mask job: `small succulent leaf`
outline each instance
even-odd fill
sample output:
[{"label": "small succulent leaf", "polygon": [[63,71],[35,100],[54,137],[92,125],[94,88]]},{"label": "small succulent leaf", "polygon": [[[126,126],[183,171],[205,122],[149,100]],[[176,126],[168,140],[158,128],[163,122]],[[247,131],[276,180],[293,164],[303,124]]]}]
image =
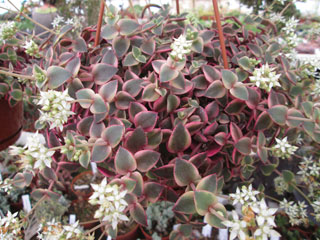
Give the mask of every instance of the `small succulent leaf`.
[{"label": "small succulent leaf", "polygon": [[186,192],[178,199],[173,208],[173,211],[185,214],[195,214],[196,212],[195,204],[194,199],[194,193],[193,191],[190,191]]},{"label": "small succulent leaf", "polygon": [[198,53],[202,53],[203,52],[204,44],[203,39],[200,37],[199,37],[192,42],[191,50]]},{"label": "small succulent leaf", "polygon": [[175,69],[166,64],[164,64],[161,66],[160,73],[160,82],[168,82],[174,79],[179,76],[179,71],[178,71]]},{"label": "small succulent leaf", "polygon": [[135,170],[137,167],[136,161],[133,156],[129,151],[122,147],[119,147],[117,154],[116,152],[115,160],[115,164],[116,172],[120,174],[124,175]]},{"label": "small succulent leaf", "polygon": [[243,134],[241,130],[236,124],[232,122],[230,125],[230,131],[233,141],[237,142],[239,139],[243,137]]},{"label": "small succulent leaf", "polygon": [[138,172],[133,172],[130,177],[130,178],[135,180],[136,181],[136,185],[132,193],[139,197],[140,196],[142,195],[144,186],[144,183],[142,175]]},{"label": "small succulent leaf", "polygon": [[146,134],[141,127],[137,127],[133,132],[128,135],[125,144],[126,148],[133,153],[134,153],[143,149],[147,144],[147,139]]},{"label": "small succulent leaf", "polygon": [[276,164],[267,164],[269,165],[264,165],[260,166],[260,169],[263,174],[263,175],[268,176],[270,176],[276,168],[277,167]]},{"label": "small succulent leaf", "polygon": [[122,19],[118,21],[118,24],[121,36],[122,35],[129,35],[135,32],[140,27],[139,22],[138,24],[135,20],[129,19]]},{"label": "small succulent leaf", "polygon": [[79,38],[76,38],[73,45],[73,49],[77,52],[83,52],[81,53],[87,52],[87,45],[85,41],[82,37],[77,37]]},{"label": "small succulent leaf", "polygon": [[136,97],[141,91],[142,89],[142,85],[144,81],[141,79],[131,79],[133,80],[129,80],[124,83],[122,89],[123,87],[123,90],[129,93],[132,97]]},{"label": "small succulent leaf", "polygon": [[177,158],[175,163],[174,172],[174,178],[178,186],[186,186],[192,183],[196,183],[201,177],[199,174],[198,169],[191,163],[185,160],[178,158]]},{"label": "small succulent leaf", "polygon": [[205,96],[208,98],[220,98],[224,97],[227,92],[225,88],[220,80],[215,80],[217,81],[214,81],[210,84],[205,93]]},{"label": "small succulent leaf", "polygon": [[242,154],[245,155],[249,155],[251,152],[251,141],[249,137],[242,137],[242,138],[238,140],[235,144],[236,149]]},{"label": "small succulent leaf", "polygon": [[16,101],[21,101],[23,98],[23,94],[22,90],[16,89],[14,91],[13,89],[10,93],[10,96]]},{"label": "small succulent leaf", "polygon": [[125,55],[127,52],[130,46],[130,40],[127,38],[119,37],[117,37],[113,39],[112,43],[113,49],[114,49],[116,54],[119,58]]},{"label": "small succulent leaf", "polygon": [[79,100],[79,103],[81,107],[86,109],[90,107],[93,102],[95,95],[94,91],[91,89],[80,89],[82,90],[78,90],[76,93],[77,100]]},{"label": "small succulent leaf", "polygon": [[258,155],[262,162],[266,163],[268,159],[268,151],[263,147],[258,147],[257,151]]},{"label": "small succulent leaf", "polygon": [[302,102],[301,105],[303,110],[307,117],[313,116],[312,115],[313,107],[313,103],[309,101],[304,101],[306,102]]},{"label": "small succulent leaf", "polygon": [[216,68],[209,65],[204,65],[202,68],[203,74],[204,72],[205,77],[207,80],[207,81],[211,83],[217,80],[220,80],[221,78],[221,74]]},{"label": "small succulent leaf", "polygon": [[169,164],[165,165],[161,167],[154,169],[152,169],[152,174],[153,172],[156,176],[166,179],[173,179],[174,177],[173,178],[174,172],[174,164]]},{"label": "small succulent leaf", "polygon": [[130,207],[130,216],[139,224],[146,227],[148,226],[147,221],[147,216],[145,211],[143,207],[142,207],[140,203],[136,203],[131,209]]},{"label": "small succulent leaf", "polygon": [[95,94],[94,98],[93,99],[93,103],[90,108],[90,111],[94,114],[98,114],[107,112],[108,108],[108,106],[107,108],[108,103],[105,103],[101,96],[99,94]]},{"label": "small succulent leaf", "polygon": [[76,57],[74,58],[70,61],[68,63],[65,68],[67,70],[72,73],[72,76],[75,77],[77,76],[80,69],[81,64],[80,59],[79,57]]},{"label": "small succulent leaf", "polygon": [[146,86],[143,91],[142,96],[142,100],[148,102],[153,102],[157,100],[160,96],[160,94],[156,92],[156,88],[155,84],[150,84]]},{"label": "small succulent leaf", "polygon": [[293,181],[294,179],[294,173],[290,172],[292,171],[287,170],[283,170],[282,173],[283,178],[286,183],[289,183]]},{"label": "small succulent leaf", "polygon": [[101,32],[101,37],[107,40],[110,40],[115,38],[118,34],[118,32],[116,28],[115,27],[115,26],[110,25],[106,25],[102,27]]},{"label": "small succulent leaf", "polygon": [[107,145],[107,143],[102,139],[98,139],[93,147],[92,152],[92,157],[91,161],[94,162],[102,162],[104,161],[111,155],[112,151],[111,147]]},{"label": "small succulent leaf", "polygon": [[115,96],[117,92],[118,86],[118,82],[117,80],[113,80],[101,86],[101,88],[99,90],[99,95],[107,102],[111,102],[113,101]]},{"label": "small succulent leaf", "polygon": [[217,203],[218,200],[217,200],[216,196],[212,193],[207,191],[199,190],[194,193],[194,198],[196,210],[199,215],[203,216],[207,214],[212,206]]},{"label": "small succulent leaf", "polygon": [[208,213],[205,216],[205,221],[211,226],[217,228],[225,228],[227,227],[223,224],[222,223],[223,219],[222,221],[221,216],[217,216],[216,214]]},{"label": "small succulent leaf", "polygon": [[163,135],[160,129],[154,129],[154,130],[147,133],[147,137],[148,147],[150,149],[154,149],[158,147],[161,143],[163,138]]},{"label": "small succulent leaf", "polygon": [[188,148],[191,144],[191,137],[189,132],[186,128],[182,123],[179,123],[174,129],[169,139],[167,148],[169,152],[173,153],[177,153],[182,152]]},{"label": "small succulent leaf", "polygon": [[93,68],[92,71],[95,83],[99,85],[101,85],[107,82],[117,73],[118,69],[112,65],[107,64],[103,63],[98,63],[100,64],[96,64]]},{"label": "small succulent leaf", "polygon": [[287,117],[288,108],[286,106],[282,105],[276,105],[267,110],[272,120],[277,124],[282,126],[285,125]]},{"label": "small succulent leaf", "polygon": [[179,72],[177,77],[170,81],[170,85],[173,87],[177,88],[178,89],[183,89],[181,90],[185,89],[185,82],[186,82],[184,77],[182,73],[180,72]]},{"label": "small succulent leaf", "polygon": [[51,89],[54,89],[59,87],[69,80],[72,76],[72,73],[65,69],[61,67],[57,66],[50,66],[47,70],[48,83],[48,87]]},{"label": "small succulent leaf", "polygon": [[217,175],[215,174],[211,174],[201,179],[197,185],[196,190],[202,190],[210,192],[216,194],[217,192]]},{"label": "small succulent leaf", "polygon": [[126,190],[128,190],[129,193],[131,193],[134,189],[136,185],[136,181],[126,176],[125,176],[120,179],[124,182]]},{"label": "small succulent leaf", "polygon": [[151,56],[152,55],[153,55],[155,50],[156,44],[155,40],[153,38],[149,38],[151,39],[144,41],[142,45],[141,46],[141,50],[146,54]]},{"label": "small succulent leaf", "polygon": [[90,151],[86,151],[82,153],[79,158],[79,162],[82,167],[87,168],[88,168],[88,164],[89,166],[91,156]]},{"label": "small succulent leaf", "polygon": [[238,82],[236,83],[235,83],[233,87],[230,89],[230,93],[235,97],[242,100],[247,101],[249,98],[249,94],[247,89],[246,86],[239,82]]},{"label": "small succulent leaf", "polygon": [[103,130],[103,131],[101,134],[102,139],[108,143],[112,148],[115,148],[120,142],[122,138],[125,131],[125,130],[124,126],[120,125],[112,125]]},{"label": "small succulent leaf", "polygon": [[162,193],[164,188],[161,184],[153,182],[149,182],[144,185],[144,192],[143,192],[145,196],[150,202],[154,203],[158,200]]},{"label": "small succulent leaf", "polygon": [[258,131],[263,131],[269,129],[273,124],[273,122],[269,114],[265,111],[258,116],[258,117],[255,124],[254,129]]},{"label": "small succulent leaf", "polygon": [[222,70],[222,80],[225,87],[225,88],[229,89],[233,88],[233,87],[236,83],[238,80],[237,75],[231,71],[229,70]]},{"label": "small succulent leaf", "polygon": [[302,124],[302,121],[300,120],[294,120],[289,118],[291,117],[304,118],[304,116],[299,110],[292,108],[288,110],[287,114],[287,118],[286,122],[288,126],[293,128],[297,127]]},{"label": "small succulent leaf", "polygon": [[139,112],[139,113],[135,115],[134,122],[136,126],[136,127],[141,126],[143,130],[148,132],[149,131],[153,130],[153,129],[155,126],[158,118],[158,114],[156,112],[148,111],[142,111],[144,112]]},{"label": "small succulent leaf", "polygon": [[160,153],[157,152],[152,150],[142,150],[140,151],[139,151],[134,154],[134,158],[136,159],[137,165],[137,169],[142,172],[147,172],[156,165],[156,164],[160,158]]},{"label": "small succulent leaf", "polygon": [[225,111],[227,113],[230,115],[237,115],[241,113],[246,106],[243,101],[238,99],[235,99],[233,100],[226,106]]},{"label": "small succulent leaf", "polygon": [[177,109],[180,104],[180,98],[178,96],[170,94],[167,99],[167,112],[170,113]]},{"label": "small succulent leaf", "polygon": [[127,110],[129,107],[130,103],[135,101],[134,97],[133,97],[128,93],[124,91],[119,91],[116,96],[116,107],[119,109],[123,110]]},{"label": "small succulent leaf", "polygon": [[259,131],[258,135],[257,144],[259,146],[265,146],[266,142],[266,139],[264,134],[263,131]]},{"label": "small succulent leaf", "polygon": [[123,61],[123,66],[134,66],[139,64],[139,62],[133,55],[133,53],[129,52],[131,53],[128,53],[125,57]]}]

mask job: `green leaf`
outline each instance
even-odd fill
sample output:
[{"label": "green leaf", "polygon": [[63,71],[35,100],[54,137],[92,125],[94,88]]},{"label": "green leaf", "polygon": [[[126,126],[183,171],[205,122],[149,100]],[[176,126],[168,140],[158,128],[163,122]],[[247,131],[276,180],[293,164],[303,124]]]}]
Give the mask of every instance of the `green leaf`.
[{"label": "green leaf", "polygon": [[151,56],[154,53],[156,45],[155,40],[152,38],[150,38],[150,39],[143,42],[141,46],[141,50],[146,54]]},{"label": "green leaf", "polygon": [[150,150],[142,150],[140,151],[139,151],[134,154],[134,158],[136,159],[137,165],[137,169],[141,172],[146,172],[153,168],[160,158],[160,153]]},{"label": "green leaf", "polygon": [[217,175],[215,174],[211,174],[201,179],[197,185],[196,190],[202,190],[210,192],[216,194],[217,192]]},{"label": "green leaf", "polygon": [[223,216],[217,216],[218,212],[217,214],[207,213],[205,216],[205,221],[211,226],[217,228],[225,228],[227,227],[223,224],[222,223],[223,220],[220,218]]},{"label": "green leaf", "polygon": [[119,69],[111,65],[103,63],[98,63],[100,64],[96,64],[93,68],[92,71],[95,83],[99,85],[101,85],[107,82],[117,73],[118,70]]},{"label": "green leaf", "polygon": [[190,134],[186,128],[182,123],[179,123],[174,129],[169,139],[167,149],[168,147],[168,151],[172,153],[177,153],[182,152],[188,148],[191,144],[191,138]]},{"label": "green leaf", "polygon": [[101,132],[101,137],[113,148],[115,148],[120,142],[123,136],[125,130],[123,125],[112,125],[103,130],[102,134]]},{"label": "green leaf", "polygon": [[204,44],[203,39],[200,37],[197,38],[197,39],[192,42],[191,50],[198,53],[202,53],[203,52]]},{"label": "green leaf", "polygon": [[227,70],[222,70],[222,80],[225,87],[225,88],[229,89],[233,88],[233,87],[236,83],[238,80],[237,75],[232,72],[233,71]]},{"label": "green leaf", "polygon": [[136,161],[133,156],[129,151],[122,147],[120,147],[115,157],[115,164],[116,172],[120,174],[124,175],[135,170],[137,167]]},{"label": "green leaf", "polygon": [[173,208],[173,211],[185,214],[195,214],[196,212],[195,204],[194,199],[194,193],[193,191],[190,191],[186,192],[178,199]]},{"label": "green leaf", "polygon": [[115,49],[116,54],[119,58],[125,55],[128,50],[130,46],[130,40],[127,38],[119,37],[117,37],[113,39],[112,44],[114,51]]},{"label": "green leaf", "polygon": [[86,151],[84,152],[80,155],[79,162],[82,167],[87,168],[89,164],[91,155],[90,152],[91,151]]},{"label": "green leaf", "polygon": [[264,112],[263,112],[259,115],[257,120],[256,121],[254,128],[255,130],[259,131],[263,131],[270,128],[273,124],[273,122],[269,115],[265,110]]},{"label": "green leaf", "polygon": [[206,215],[209,211],[209,207],[210,208],[217,203],[218,200],[214,194],[210,192],[201,190],[202,191],[196,191],[194,195],[194,199],[197,213],[202,216]]},{"label": "green leaf", "polygon": [[21,101],[23,98],[23,92],[21,90],[15,89],[17,90],[12,90],[10,93],[10,95],[13,99],[17,101]]},{"label": "green leaf", "polygon": [[136,57],[136,59],[141,55],[141,51],[138,47],[134,46],[133,45],[132,52],[135,59]]},{"label": "green leaf", "polygon": [[118,21],[119,28],[120,30],[120,34],[123,35],[129,35],[135,32],[140,27],[139,22],[138,24],[135,20],[129,19],[122,19]]},{"label": "green leaf", "polygon": [[252,66],[251,66],[249,58],[246,56],[241,57],[243,58],[238,59],[238,63],[241,68],[247,71],[251,72],[252,68]]},{"label": "green leaf", "polygon": [[312,102],[308,101],[304,102],[301,104],[303,110],[307,117],[308,117],[312,116],[313,104]]},{"label": "green leaf", "polygon": [[90,111],[94,114],[106,113],[108,110],[108,103],[105,103],[101,96],[99,94],[95,94],[94,98],[93,99],[93,103],[90,108]]},{"label": "green leaf", "polygon": [[127,54],[123,61],[123,66],[134,66],[139,64],[139,61],[133,56],[133,52],[132,54],[131,52]]},{"label": "green leaf", "polygon": [[101,86],[100,90],[99,88],[99,93],[102,98],[106,101],[108,102],[112,102],[113,101],[115,96],[117,92],[118,86],[118,82],[117,80],[113,80]]},{"label": "green leaf", "polygon": [[[81,107],[86,109],[90,107],[93,102],[93,100],[95,96],[94,90],[86,88],[88,89],[82,89],[76,92],[76,96],[79,101],[80,99],[79,103]],[[82,100],[84,101],[81,101]]]},{"label": "green leaf", "polygon": [[136,126],[136,127],[140,126],[142,127],[144,131],[151,131],[155,127],[158,117],[158,116],[157,112],[147,111],[142,111],[135,115],[134,122]]},{"label": "green leaf", "polygon": [[154,203],[158,200],[161,195],[162,191],[163,193],[164,186],[161,185],[161,184],[153,182],[147,182],[144,186],[144,195],[150,202]]},{"label": "green leaf", "polygon": [[112,151],[111,147],[107,145],[107,143],[102,139],[98,139],[95,143],[92,150],[92,162],[102,162],[105,160],[111,155]]},{"label": "green leaf", "polygon": [[235,97],[242,100],[247,101],[249,98],[249,94],[247,88],[242,83],[238,82],[230,89],[230,93]]},{"label": "green leaf", "polygon": [[61,67],[55,66],[50,66],[47,70],[48,83],[48,87],[52,89],[58,88],[59,87],[69,80],[72,76],[72,73],[68,71]]},{"label": "green leaf", "polygon": [[147,216],[145,212],[143,207],[139,204],[141,203],[137,203],[131,208],[130,209],[130,214],[133,219],[139,224],[144,226],[147,227]]},{"label": "green leaf", "polygon": [[292,181],[294,178],[294,173],[290,172],[292,171],[287,170],[283,170],[282,173],[283,178],[286,183],[288,183],[292,182]]},{"label": "green leaf", "polygon": [[287,113],[288,109],[286,106],[282,105],[276,105],[267,110],[272,120],[279,125],[283,126],[284,125],[285,125],[287,117]]},{"label": "green leaf", "polygon": [[141,55],[135,59],[141,63],[146,63],[147,60],[145,56],[144,55]]},{"label": "green leaf", "polygon": [[201,177],[199,174],[198,169],[191,163],[185,160],[178,158],[177,158],[175,163],[174,172],[174,178],[178,186],[186,186],[192,183],[196,183]]},{"label": "green leaf", "polygon": [[276,168],[276,164],[271,164],[267,165],[264,165],[260,166],[261,172],[266,176],[270,176]]},{"label": "green leaf", "polygon": [[172,68],[166,64],[163,64],[160,70],[160,82],[168,82],[174,79],[178,76],[179,72],[176,69]]},{"label": "green leaf", "polygon": [[235,143],[235,147],[241,154],[245,155],[249,155],[251,152],[251,142],[250,138],[246,137],[242,137],[240,140]]},{"label": "green leaf", "polygon": [[224,97],[227,92],[226,89],[220,80],[215,80],[217,81],[214,81],[210,84],[205,93],[205,96],[208,98],[220,98]]},{"label": "green leaf", "polygon": [[107,40],[114,39],[118,34],[118,32],[116,28],[115,27],[115,26],[110,25],[106,25],[102,27],[101,32],[101,37]]}]

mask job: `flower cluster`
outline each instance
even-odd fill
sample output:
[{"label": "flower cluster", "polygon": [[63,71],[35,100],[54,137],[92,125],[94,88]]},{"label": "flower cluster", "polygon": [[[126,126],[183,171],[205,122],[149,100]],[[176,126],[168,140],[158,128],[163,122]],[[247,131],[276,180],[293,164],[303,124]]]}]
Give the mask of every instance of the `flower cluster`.
[{"label": "flower cluster", "polygon": [[62,223],[61,222],[57,222],[53,219],[52,221],[40,224],[39,226],[38,233],[38,239],[43,240],[63,240],[70,239],[74,240],[78,239],[89,240],[93,240],[94,236],[90,235],[86,236],[83,230],[79,225],[78,221],[72,224],[66,225],[62,225]]},{"label": "flower cluster", "polygon": [[276,143],[277,144],[272,147],[272,152],[275,157],[284,158],[290,158],[292,154],[294,154],[295,151],[297,151],[298,147],[292,145],[288,143],[287,138],[286,136],[285,138],[281,139],[283,140],[276,138]]},{"label": "flower cluster", "polygon": [[94,191],[93,195],[90,198],[89,202],[93,205],[100,205],[99,209],[96,212],[94,216],[96,218],[102,218],[102,220],[110,223],[113,229],[116,229],[119,221],[129,221],[128,217],[123,213],[128,204],[124,199],[125,195],[127,194],[127,190],[122,190],[121,187],[115,184],[111,185],[112,184],[107,184],[107,180],[105,177],[100,184],[91,184]]},{"label": "flower cluster", "polygon": [[279,176],[275,178],[274,181],[275,190],[278,195],[282,195],[287,191],[289,186],[284,180],[282,176]]},{"label": "flower cluster", "polygon": [[61,31],[60,30],[63,25],[64,24],[69,25],[73,25],[73,31],[76,30],[80,29],[83,26],[82,23],[84,21],[84,17],[82,16],[80,17],[76,16],[72,18],[69,18],[66,20],[62,17],[58,15],[59,16],[56,16],[52,23],[53,28],[57,31]]},{"label": "flower cluster", "polygon": [[180,35],[180,37],[176,39],[173,40],[175,41],[171,44],[171,48],[172,50],[170,54],[173,59],[183,60],[185,55],[190,53],[191,51],[192,42],[191,40],[187,40],[185,35]]},{"label": "flower cluster", "polygon": [[28,41],[26,41],[24,46],[22,46],[26,49],[26,53],[30,55],[31,56],[37,57],[37,58],[41,57],[41,56],[39,52],[39,46],[32,40]]},{"label": "flower cluster", "polygon": [[280,202],[280,208],[284,209],[285,213],[289,216],[289,222],[293,225],[298,225],[304,223],[306,223],[308,220],[307,211],[307,207],[305,203],[303,202],[298,201],[298,203],[291,201],[288,202],[287,199],[285,199]]},{"label": "flower cluster", "polygon": [[52,158],[51,158],[55,151],[51,151],[43,145],[40,141],[40,137],[38,133],[35,133],[35,134],[27,138],[27,144],[23,148],[21,147],[11,146],[9,152],[12,155],[17,155],[21,157],[22,166],[20,167],[26,170],[31,171],[32,173],[35,168],[39,168],[41,170],[45,168],[46,167],[51,167]]},{"label": "flower cluster", "polygon": [[8,21],[0,24],[0,43],[4,42],[3,41],[11,39],[16,33],[17,31],[16,23],[12,21]]},{"label": "flower cluster", "polygon": [[319,178],[320,176],[320,162],[318,161],[313,161],[312,156],[310,157],[303,157],[303,160],[300,162],[299,167],[300,171],[296,173],[300,175],[301,175],[302,178],[305,179],[306,182],[310,180],[310,177],[317,178]]},{"label": "flower cluster", "polygon": [[67,122],[69,116],[75,114],[71,110],[70,112],[71,106],[71,102],[73,99],[68,94],[68,89],[62,92],[53,90],[50,90],[46,92],[40,92],[40,99],[37,104],[42,106],[41,110],[39,110],[41,114],[39,120],[40,124],[44,125],[47,121],[50,125],[50,129],[59,128],[62,132],[63,128],[63,124]]},{"label": "flower cluster", "polygon": [[18,212],[12,214],[9,210],[7,214],[5,217],[1,218],[0,219],[0,239],[13,240],[23,239],[21,230],[22,224],[20,220],[17,215],[18,215]]},{"label": "flower cluster", "polygon": [[253,236],[255,240],[256,239],[267,239],[270,237],[280,237],[280,234],[272,228],[276,227],[274,214],[276,213],[277,209],[275,208],[268,208],[266,203],[264,199],[258,202],[255,196],[260,192],[253,190],[251,185],[248,187],[242,187],[241,192],[238,187],[236,194],[230,194],[230,198],[234,199],[233,206],[239,202],[243,205],[242,210],[243,217],[244,218],[240,219],[236,211],[232,211],[232,220],[228,220],[221,222],[226,226],[230,228],[230,238],[231,240],[237,237],[241,240],[247,239]]},{"label": "flower cluster", "polygon": [[277,73],[273,70],[276,68],[270,68],[268,64],[266,64],[261,67],[262,68],[256,68],[253,73],[253,76],[250,76],[250,81],[255,83],[258,88],[264,89],[268,92],[274,87],[278,86],[281,87],[280,82],[279,84],[279,79],[281,75],[282,74],[275,74]]},{"label": "flower cluster", "polygon": [[298,24],[298,20],[293,17],[284,22],[285,24],[286,25],[282,28],[282,32],[284,33],[283,39],[285,43],[288,48],[288,52],[290,52],[297,46],[299,41],[300,41],[296,33],[296,28]]}]

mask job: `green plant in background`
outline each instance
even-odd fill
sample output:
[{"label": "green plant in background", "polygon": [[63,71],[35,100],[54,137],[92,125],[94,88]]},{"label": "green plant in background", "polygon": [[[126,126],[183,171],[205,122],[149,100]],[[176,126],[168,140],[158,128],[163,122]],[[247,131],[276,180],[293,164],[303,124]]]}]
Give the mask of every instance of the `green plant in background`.
[{"label": "green plant in background", "polygon": [[152,235],[153,240],[161,240],[161,236],[168,236],[171,230],[170,229],[170,225],[172,229],[172,227],[174,223],[174,213],[172,210],[174,204],[172,202],[164,201],[158,201],[160,202],[153,203],[148,206],[146,211],[148,227],[147,228]]},{"label": "green plant in background", "polygon": [[35,215],[39,222],[49,222],[53,220],[60,221],[62,220],[62,216],[66,213],[69,207],[69,201],[67,200],[62,196],[58,200],[48,199],[50,198],[45,199],[39,203],[38,207],[35,210]]}]

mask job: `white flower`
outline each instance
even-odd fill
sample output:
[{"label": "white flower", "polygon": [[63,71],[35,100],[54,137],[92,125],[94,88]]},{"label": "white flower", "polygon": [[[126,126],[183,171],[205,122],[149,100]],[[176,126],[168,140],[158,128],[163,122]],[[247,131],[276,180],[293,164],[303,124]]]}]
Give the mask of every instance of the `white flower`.
[{"label": "white flower", "polygon": [[296,17],[294,17],[290,18],[289,20],[287,20],[284,28],[282,28],[282,32],[283,31],[287,34],[289,34],[293,32],[295,32],[295,30],[298,24],[299,20],[297,19],[294,18]]},{"label": "white flower", "polygon": [[68,18],[65,23],[68,25],[73,25],[74,24],[74,20],[72,18]]},{"label": "white flower", "polygon": [[13,155],[19,155],[21,158],[22,164],[22,168],[24,168],[24,170],[28,170],[33,171],[34,168],[38,168],[41,170],[47,167],[51,168],[52,157],[55,151],[51,151],[47,148],[40,142],[40,138],[38,132],[27,138],[27,143],[24,148],[20,148],[12,146],[10,148],[9,153]]},{"label": "white flower", "polygon": [[75,239],[79,239],[83,233],[83,232],[79,225],[79,221],[75,222],[74,224],[70,225],[63,226],[64,232],[65,230],[66,239],[70,239],[74,238]]},{"label": "white flower", "polygon": [[262,226],[266,224],[275,227],[276,225],[273,219],[276,217],[272,216],[276,213],[277,209],[275,208],[268,208],[264,199],[262,199],[259,203],[254,206],[251,207],[254,212],[258,215],[256,218],[258,225],[258,226]]},{"label": "white flower", "polygon": [[289,221],[291,224],[292,225],[298,225],[307,221],[307,207],[305,203],[303,202],[298,202],[298,204],[297,204],[292,201],[288,202],[287,199],[285,199],[280,202],[280,208],[283,208],[285,212],[288,216],[289,217]]},{"label": "white flower", "polygon": [[230,238],[228,239],[232,240],[236,238],[237,236],[240,240],[244,240],[246,239],[247,225],[246,221],[242,220],[239,220],[239,217],[236,211],[232,211],[232,215],[233,219],[232,221],[227,220],[222,222],[225,226],[230,228]]},{"label": "white flower", "polygon": [[0,219],[0,239],[10,240],[14,240],[21,239],[19,236],[21,232],[21,223],[19,219],[18,218],[18,212],[12,214],[9,210],[7,214],[5,217],[1,218]]},{"label": "white flower", "polygon": [[105,177],[100,184],[91,184],[94,192],[90,198],[89,203],[96,205],[100,205],[99,209],[96,212],[94,218],[102,218],[102,221],[106,221],[111,223],[113,229],[116,229],[119,221],[129,221],[128,217],[123,213],[126,208],[128,204],[124,199],[127,192],[126,190],[121,190],[119,186],[115,184],[113,185],[107,184],[107,180]]},{"label": "white flower", "polygon": [[26,41],[24,46],[22,46],[26,49],[26,53],[30,55],[31,56],[40,57],[39,50],[39,46],[32,40],[28,40],[30,41]]},{"label": "white flower", "polygon": [[59,16],[56,16],[52,23],[53,28],[59,28],[61,23],[65,22],[64,21],[64,18],[58,15]]},{"label": "white flower", "polygon": [[0,24],[0,43],[4,41],[12,38],[15,34],[17,30],[16,23],[12,21],[6,21]]},{"label": "white flower", "polygon": [[257,229],[256,230],[254,233],[255,239],[259,239],[268,240],[270,236],[271,237],[281,237],[281,235],[271,227],[267,225],[265,225]]},{"label": "white flower", "polygon": [[40,92],[40,99],[37,104],[42,106],[41,110],[39,110],[41,114],[39,120],[39,122],[43,124],[47,121],[50,125],[50,129],[59,128],[62,132],[63,128],[63,124],[67,122],[69,116],[75,114],[75,113],[71,111],[71,103],[74,99],[68,95],[68,89],[62,92],[53,90],[50,90],[46,92]]},{"label": "white flower", "polygon": [[261,68],[256,68],[253,73],[253,76],[250,76],[250,81],[255,83],[258,88],[265,89],[268,93],[271,89],[272,88],[277,86],[281,87],[280,82],[279,84],[279,79],[281,75],[282,74],[276,74],[276,71],[275,73],[274,68],[270,68],[268,64],[264,64]]},{"label": "white flower", "polygon": [[54,219],[49,222],[47,222],[44,224],[40,224],[38,230],[38,239],[43,240],[60,240],[64,233],[62,225],[60,222],[56,222]]},{"label": "white flower", "polygon": [[191,40],[187,40],[185,35],[180,35],[180,37],[176,39],[174,39],[174,41],[171,45],[172,50],[170,54],[173,58],[178,58],[176,59],[182,60],[187,53],[188,55],[191,51],[192,42]]},{"label": "white flower", "polygon": [[275,139],[277,143],[277,144],[272,147],[272,151],[274,156],[282,158],[290,158],[292,154],[294,154],[295,151],[297,151],[298,147],[292,145],[288,143],[287,138],[288,137],[286,137],[281,140],[277,138]]},{"label": "white flower", "polygon": [[256,202],[256,195],[260,192],[252,189],[252,185],[249,185],[249,187],[243,186],[241,188],[241,192],[239,188],[236,189],[236,193],[235,194],[231,194],[229,195],[233,200],[233,205],[237,205],[235,204],[240,203],[243,205],[251,205]]}]

